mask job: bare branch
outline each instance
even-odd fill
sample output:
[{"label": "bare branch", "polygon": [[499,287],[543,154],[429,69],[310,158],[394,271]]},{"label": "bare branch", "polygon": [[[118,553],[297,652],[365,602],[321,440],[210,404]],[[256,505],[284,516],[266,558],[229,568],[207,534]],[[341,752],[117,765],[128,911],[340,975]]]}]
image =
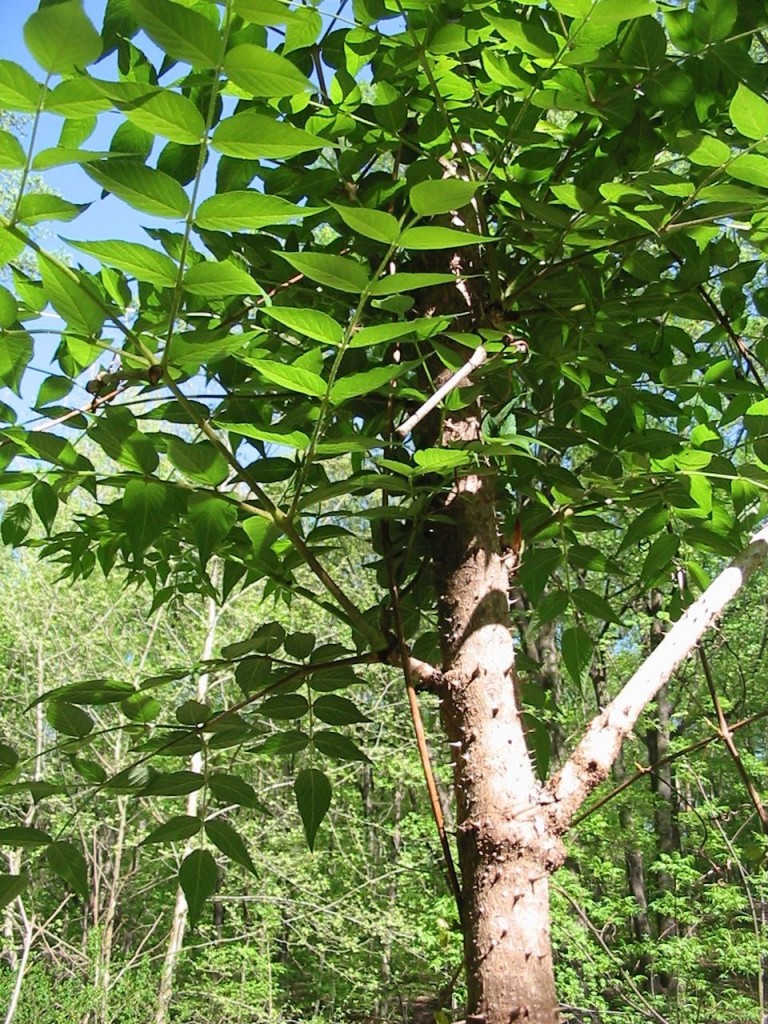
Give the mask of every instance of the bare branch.
[{"label": "bare branch", "polygon": [[685,612],[608,707],[591,722],[584,737],[562,768],[548,783],[544,800],[551,803],[552,822],[557,831],[564,832],[570,825],[575,814],[586,798],[607,776],[624,740],[631,731],[639,716],[680,664],[690,655],[703,635],[737,594],[749,578],[768,558],[768,523],[752,536],[749,544]]}]

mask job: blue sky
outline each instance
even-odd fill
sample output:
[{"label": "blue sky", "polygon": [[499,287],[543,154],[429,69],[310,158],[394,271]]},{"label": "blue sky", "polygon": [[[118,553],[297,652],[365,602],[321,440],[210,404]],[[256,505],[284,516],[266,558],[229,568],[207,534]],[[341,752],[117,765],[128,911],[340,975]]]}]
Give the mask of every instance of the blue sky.
[{"label": "blue sky", "polygon": [[[73,202],[92,204],[87,210],[72,222],[47,224],[42,240],[47,247],[60,250],[64,248],[58,237],[86,240],[119,239],[140,241],[153,247],[157,244],[143,231],[143,225],[178,229],[178,224],[168,220],[161,220],[133,210],[112,197],[100,198],[100,189],[76,164],[48,170],[44,176],[46,182],[65,198]],[[0,57],[18,62],[40,81],[44,74],[26,49],[23,36],[24,22],[38,8],[37,0],[0,0]],[[31,410],[45,372],[61,372],[51,362],[59,339],[57,334],[36,335],[35,370],[28,371],[23,383],[21,400],[11,396],[7,389],[1,389],[2,399],[12,405],[23,420],[36,416]],[[122,119],[117,115],[101,115],[95,134],[83,145],[92,149],[107,149],[112,134]],[[45,114],[40,123],[35,147],[37,151],[56,144],[63,122],[61,117]],[[85,0],[85,11],[99,30],[103,21],[104,0]],[[111,77],[115,75],[114,58],[109,58],[102,64],[94,65],[90,70],[96,76]],[[63,404],[74,406],[86,404],[88,397],[84,390],[75,389]],[[93,270],[97,265],[85,256],[73,253],[74,260]],[[144,40],[150,53],[154,51],[152,44]],[[30,327],[45,326],[43,321]]]},{"label": "blue sky", "polygon": [[[100,199],[100,190],[77,165],[72,165],[48,170],[44,179],[65,198],[73,202],[94,204],[72,223],[51,226],[53,230],[73,239],[92,240],[115,238],[138,241],[154,245],[142,229],[142,225],[171,228],[173,223],[133,211],[113,198]],[[41,70],[27,51],[23,40],[23,27],[26,20],[38,8],[37,0],[0,0],[0,57],[13,60],[25,67],[39,80],[43,77]],[[101,115],[96,133],[83,145],[90,149],[107,149],[112,134],[121,120],[117,115]],[[40,125],[36,149],[40,150],[57,142],[63,119],[45,114]],[[105,0],[85,0],[84,7],[97,29],[101,29]],[[96,77],[114,77],[114,58],[109,58],[89,69]],[[145,38],[147,53],[158,52]]]}]

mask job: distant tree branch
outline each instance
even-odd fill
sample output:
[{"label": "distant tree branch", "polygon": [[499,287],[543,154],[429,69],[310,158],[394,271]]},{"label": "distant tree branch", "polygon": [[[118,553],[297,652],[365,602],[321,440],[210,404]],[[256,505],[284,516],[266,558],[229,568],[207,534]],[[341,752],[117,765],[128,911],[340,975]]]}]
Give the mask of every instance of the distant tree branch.
[{"label": "distant tree branch", "polygon": [[551,801],[551,816],[555,827],[560,833],[569,827],[576,813],[587,797],[607,776],[625,739],[632,730],[641,713],[684,660],[695,648],[697,643],[751,576],[768,559],[768,523],[756,532],[747,546],[684,613],[611,703],[590,724],[583,738],[560,771],[553,776],[546,787],[544,801]]}]

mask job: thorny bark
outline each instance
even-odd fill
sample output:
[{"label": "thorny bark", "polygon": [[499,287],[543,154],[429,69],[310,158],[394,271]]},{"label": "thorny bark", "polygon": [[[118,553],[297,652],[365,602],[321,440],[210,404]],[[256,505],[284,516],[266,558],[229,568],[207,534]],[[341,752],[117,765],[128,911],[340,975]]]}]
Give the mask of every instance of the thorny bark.
[{"label": "thorny bark", "polygon": [[[454,751],[457,838],[464,897],[464,930],[468,993],[467,1020],[496,1024],[525,1019],[538,1024],[555,1024],[558,1020],[549,929],[549,873],[562,862],[561,846],[546,826],[538,804],[539,789],[525,741],[518,696],[507,596],[508,578],[499,547],[492,475],[472,473],[458,477],[444,500],[433,527],[432,544],[445,683],[441,708],[443,724]],[[476,441],[480,435],[480,413],[474,406],[444,423],[442,443]]]}]

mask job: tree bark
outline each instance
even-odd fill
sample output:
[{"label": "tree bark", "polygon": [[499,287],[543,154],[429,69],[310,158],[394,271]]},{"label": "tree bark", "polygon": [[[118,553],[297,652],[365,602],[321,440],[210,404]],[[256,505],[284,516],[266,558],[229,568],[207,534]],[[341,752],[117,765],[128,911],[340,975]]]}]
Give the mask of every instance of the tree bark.
[{"label": "tree bark", "polygon": [[[442,721],[454,752],[454,783],[457,808],[457,838],[463,890],[463,924],[468,995],[467,1021],[501,1024],[523,1019],[531,1024],[557,1024],[560,1020],[555,989],[549,926],[549,873],[562,862],[562,851],[539,809],[539,788],[526,744],[521,716],[508,611],[508,575],[501,557],[494,503],[494,477],[473,472],[457,477],[434,520],[432,536],[444,678],[441,708]],[[475,406],[444,423],[442,444],[477,441],[480,435],[480,412]]]}]

